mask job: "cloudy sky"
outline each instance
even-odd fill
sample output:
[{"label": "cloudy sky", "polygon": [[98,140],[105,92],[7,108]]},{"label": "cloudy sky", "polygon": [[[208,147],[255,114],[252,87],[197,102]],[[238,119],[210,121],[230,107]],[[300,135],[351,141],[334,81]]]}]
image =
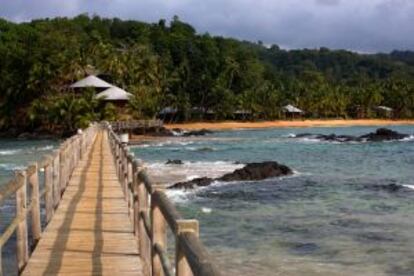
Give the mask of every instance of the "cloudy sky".
[{"label": "cloudy sky", "polygon": [[260,40],[267,44],[277,43],[284,48],[315,48],[323,46],[333,48],[341,48],[364,52],[390,51],[394,49],[414,50],[414,0],[0,0],[0,16],[14,21],[26,21],[34,18],[62,16],[74,16],[81,13],[97,14],[103,16],[154,22],[161,18],[171,19],[176,14],[183,20],[192,24],[200,32],[208,32],[214,35],[228,36],[255,41]]}]

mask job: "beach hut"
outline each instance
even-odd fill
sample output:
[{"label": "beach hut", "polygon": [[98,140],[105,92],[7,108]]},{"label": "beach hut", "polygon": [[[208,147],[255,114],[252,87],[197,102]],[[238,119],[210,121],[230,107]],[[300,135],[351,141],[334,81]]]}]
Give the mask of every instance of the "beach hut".
[{"label": "beach hut", "polygon": [[302,110],[292,105],[288,104],[288,105],[282,107],[282,110],[286,117],[295,118],[301,117],[304,113]]},{"label": "beach hut", "polygon": [[391,118],[393,115],[393,109],[389,107],[385,106],[377,106],[373,109],[375,110],[378,117]]},{"label": "beach hut", "polygon": [[252,112],[248,110],[237,110],[233,112],[233,116],[235,120],[244,120],[251,119],[252,115]]},{"label": "beach hut", "polygon": [[111,86],[111,87],[95,95],[96,98],[108,102],[113,102],[118,104],[122,102],[127,102],[132,96],[132,94],[120,88],[115,86]]},{"label": "beach hut", "polygon": [[157,118],[163,120],[164,122],[168,121],[170,122],[174,120],[175,119],[179,109],[168,106],[170,107],[166,107],[159,111],[157,115]]},{"label": "beach hut", "polygon": [[70,88],[77,89],[86,88],[91,87],[97,89],[106,89],[112,87],[112,84],[109,83],[93,75],[89,75],[89,76],[74,83],[69,86]]}]

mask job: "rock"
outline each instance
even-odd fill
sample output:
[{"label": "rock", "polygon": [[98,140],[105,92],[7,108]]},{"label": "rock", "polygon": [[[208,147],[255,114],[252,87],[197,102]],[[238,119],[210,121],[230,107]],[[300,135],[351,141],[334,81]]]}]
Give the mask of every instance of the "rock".
[{"label": "rock", "polygon": [[132,131],[134,135],[144,135],[160,137],[167,137],[174,136],[174,132],[164,127],[151,127],[147,128],[143,127],[138,127],[140,128],[136,128]]},{"label": "rock", "polygon": [[192,180],[188,181],[175,183],[175,184],[167,188],[170,189],[193,189],[197,187],[201,187],[210,185],[213,181],[214,183],[214,179],[206,177],[201,177],[203,178],[196,178]]},{"label": "rock", "polygon": [[268,178],[290,175],[293,173],[290,168],[277,162],[271,161],[256,163],[249,163],[244,168],[238,169],[231,173],[226,174],[216,180],[223,181],[241,181],[262,180]]},{"label": "rock", "polygon": [[183,164],[183,161],[178,159],[170,160],[170,158],[165,164],[181,165]]},{"label": "rock", "polygon": [[365,185],[365,187],[372,190],[381,191],[393,192],[397,192],[405,188],[404,186],[392,183],[391,184],[381,185],[382,184],[374,185]]},{"label": "rock", "polygon": [[183,134],[181,135],[187,137],[190,136],[202,136],[213,133],[213,131],[206,129],[202,129],[200,130],[195,130],[181,133]]},{"label": "rock", "polygon": [[381,141],[398,140],[403,139],[409,137],[409,135],[408,134],[404,134],[385,128],[380,128],[376,130],[376,132],[360,136],[360,138],[365,139],[368,141]]},{"label": "rock", "polygon": [[369,141],[374,142],[394,140],[398,140],[403,139],[409,137],[409,135],[396,132],[389,129],[384,128],[376,129],[376,132],[366,134],[361,136],[344,135],[328,134],[330,135],[322,134],[314,134],[306,133],[298,134],[291,138],[304,138],[309,137],[321,140],[321,141],[344,142],[356,142]]},{"label": "rock", "polygon": [[176,183],[168,188],[170,189],[192,189],[196,187],[208,186],[215,181],[222,181],[226,182],[233,181],[243,181],[262,180],[268,178],[290,175],[293,173],[291,169],[286,166],[273,161],[266,161],[268,162],[256,163],[251,163],[240,169],[238,169],[231,173],[225,174],[224,176],[214,179],[206,177],[198,178],[189,181]]}]

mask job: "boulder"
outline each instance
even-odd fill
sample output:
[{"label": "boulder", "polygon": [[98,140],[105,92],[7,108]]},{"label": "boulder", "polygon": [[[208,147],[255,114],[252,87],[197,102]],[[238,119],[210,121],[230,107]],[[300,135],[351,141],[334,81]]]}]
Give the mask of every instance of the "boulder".
[{"label": "boulder", "polygon": [[238,169],[231,173],[226,174],[216,180],[223,181],[243,181],[262,180],[268,178],[278,177],[281,176],[290,175],[293,173],[291,169],[284,165],[277,162],[271,161],[256,163],[249,163],[244,168]]},{"label": "boulder", "polygon": [[208,186],[215,181],[221,181],[225,182],[236,181],[245,181],[262,180],[268,178],[290,175],[294,172],[290,168],[282,164],[272,161],[266,161],[268,162],[255,163],[251,163],[240,169],[238,169],[231,173],[226,174],[221,177],[215,179],[206,177],[198,178],[188,181],[176,183],[169,187],[169,189],[193,189],[196,187]]},{"label": "boulder", "polygon": [[191,136],[202,136],[213,133],[213,131],[206,129],[201,129],[199,130],[195,130],[186,132],[182,132],[182,136],[186,137]]},{"label": "boulder", "polygon": [[404,134],[385,128],[379,128],[375,132],[360,136],[360,138],[365,139],[368,141],[381,141],[398,140],[403,139],[409,137],[409,135],[408,134]]},{"label": "boulder", "polygon": [[364,141],[377,142],[383,141],[398,140],[403,139],[409,137],[409,134],[404,134],[385,128],[379,128],[374,132],[366,134],[361,136],[343,135],[329,134],[330,135],[322,134],[318,134],[304,133],[298,134],[291,138],[304,138],[308,137],[321,140],[321,141],[344,142],[360,142]]},{"label": "boulder", "polygon": [[165,164],[180,165],[184,164],[183,163],[183,161],[178,159],[169,160],[171,159],[169,159]]},{"label": "boulder", "polygon": [[201,177],[203,178],[196,178],[192,180],[183,182],[179,182],[172,185],[173,186],[168,187],[168,189],[193,189],[197,187],[201,187],[210,185],[213,181],[214,183],[214,179],[206,177]]}]

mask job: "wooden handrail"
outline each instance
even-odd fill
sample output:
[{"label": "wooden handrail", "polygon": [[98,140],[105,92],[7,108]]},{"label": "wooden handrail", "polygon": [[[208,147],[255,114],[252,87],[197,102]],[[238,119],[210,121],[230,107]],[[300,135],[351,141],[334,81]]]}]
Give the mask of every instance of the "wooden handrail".
[{"label": "wooden handrail", "polygon": [[[94,141],[98,130],[101,126],[98,124],[93,124],[82,132],[64,141],[54,153],[33,164],[29,165],[26,169],[16,172],[15,177],[6,184],[1,186],[0,191],[0,207],[4,204],[5,200],[15,194],[16,206],[16,213],[9,224],[0,235],[0,275],[3,275],[2,270],[2,248],[15,232],[16,234],[16,244],[17,260],[19,272],[24,268],[28,261],[30,250],[34,250],[35,246],[41,237],[42,232],[41,211],[41,207],[45,207],[46,220],[46,224],[50,221],[69,180],[79,160],[81,160]],[[41,185],[39,175],[43,168],[44,172],[43,185]],[[30,215],[30,230],[27,220]],[[29,237],[31,237],[32,244],[29,244]],[[40,204],[43,198],[45,204]],[[31,195],[29,199],[27,195]]]},{"label": "wooden handrail", "polygon": [[142,162],[134,159],[127,146],[121,143],[121,141],[114,131],[119,126],[105,122],[104,126],[107,130],[111,148],[114,158],[117,174],[129,206],[132,206],[131,218],[134,222],[134,233],[139,236],[139,248],[142,259],[144,263],[144,272],[146,275],[161,276],[167,276],[172,275],[172,269],[167,257],[166,250],[167,241],[166,228],[167,224],[175,236],[175,245],[176,249],[175,260],[175,275],[180,276],[194,275],[211,276],[221,275],[219,271],[211,261],[209,256],[204,246],[198,236],[199,230],[198,221],[194,220],[185,220],[178,211],[173,203],[169,200],[162,187],[153,183]]},{"label": "wooden handrail", "polygon": [[111,125],[112,129],[116,131],[130,130],[138,128],[145,128],[156,127],[160,127],[164,126],[162,120],[134,120],[132,121],[120,121],[110,122],[109,125]]}]

